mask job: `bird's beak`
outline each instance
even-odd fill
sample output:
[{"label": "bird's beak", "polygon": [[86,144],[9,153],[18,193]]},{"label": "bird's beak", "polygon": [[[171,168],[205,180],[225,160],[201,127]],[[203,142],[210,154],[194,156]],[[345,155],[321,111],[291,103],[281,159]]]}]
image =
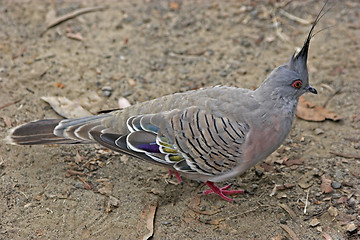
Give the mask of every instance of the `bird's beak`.
[{"label": "bird's beak", "polygon": [[308,91],[314,94],[317,94],[317,90],[311,86],[309,86],[308,89]]}]

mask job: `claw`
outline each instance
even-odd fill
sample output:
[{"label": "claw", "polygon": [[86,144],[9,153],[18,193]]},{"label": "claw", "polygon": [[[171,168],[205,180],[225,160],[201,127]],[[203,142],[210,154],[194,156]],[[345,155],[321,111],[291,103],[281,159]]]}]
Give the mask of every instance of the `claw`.
[{"label": "claw", "polygon": [[230,184],[224,187],[220,188],[216,186],[213,182],[207,181],[205,184],[210,187],[210,190],[204,191],[203,194],[206,195],[213,193],[217,194],[218,195],[225,200],[230,202],[234,202],[234,200],[230,198],[225,196],[225,195],[242,194],[244,193],[244,190],[226,190],[228,189],[233,185],[231,184]]},{"label": "claw", "polygon": [[179,173],[176,171],[172,171],[174,170],[169,169],[169,176],[171,177],[174,172],[174,174],[179,184],[182,185],[183,182],[181,177]]}]

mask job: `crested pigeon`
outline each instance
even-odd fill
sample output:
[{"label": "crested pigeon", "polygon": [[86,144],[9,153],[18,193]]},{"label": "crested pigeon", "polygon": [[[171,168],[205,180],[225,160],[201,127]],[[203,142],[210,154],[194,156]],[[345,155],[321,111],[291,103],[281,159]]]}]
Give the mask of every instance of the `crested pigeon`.
[{"label": "crested pigeon", "polygon": [[96,143],[112,150],[132,156],[167,168],[174,172],[180,181],[180,176],[203,182],[211,188],[203,194],[215,193],[225,200],[232,202],[234,201],[225,195],[242,193],[242,190],[228,190],[230,185],[220,188],[214,183],[227,180],[241,174],[268,156],[280,146],[290,131],[295,114],[299,97],[306,92],[318,93],[309,83],[307,65],[307,59],[310,41],[313,36],[314,28],[324,14],[325,3],[315,20],[300,51],[292,56],[289,62],[274,69],[257,90],[253,90],[223,86],[210,87],[166,96],[108,113],[77,119],[48,119],[35,121],[13,128],[7,138],[8,143],[18,145],[49,144],[77,144]]}]

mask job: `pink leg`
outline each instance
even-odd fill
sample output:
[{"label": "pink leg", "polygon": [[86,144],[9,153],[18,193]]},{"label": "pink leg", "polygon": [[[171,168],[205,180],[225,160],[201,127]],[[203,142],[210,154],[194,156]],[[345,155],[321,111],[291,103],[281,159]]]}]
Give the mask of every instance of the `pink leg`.
[{"label": "pink leg", "polygon": [[226,190],[231,187],[231,184],[228,185],[224,187],[220,188],[216,186],[213,182],[207,181],[205,184],[210,187],[210,190],[204,191],[203,194],[206,195],[213,193],[217,194],[218,195],[225,200],[230,202],[234,202],[234,200],[225,196],[225,195],[240,194],[244,193],[244,190]]},{"label": "pink leg", "polygon": [[182,179],[179,173],[176,171],[173,172],[170,168],[169,171],[169,176],[171,177],[174,172],[175,177],[176,177],[179,184],[182,185]]}]

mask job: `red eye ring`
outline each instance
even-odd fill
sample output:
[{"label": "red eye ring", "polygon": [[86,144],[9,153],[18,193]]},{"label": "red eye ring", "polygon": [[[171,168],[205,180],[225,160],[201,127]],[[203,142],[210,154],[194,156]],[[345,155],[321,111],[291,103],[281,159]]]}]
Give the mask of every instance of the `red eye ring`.
[{"label": "red eye ring", "polygon": [[294,82],[290,85],[293,87],[297,89],[301,88],[302,84],[302,81],[300,80],[297,80],[293,81]]}]

